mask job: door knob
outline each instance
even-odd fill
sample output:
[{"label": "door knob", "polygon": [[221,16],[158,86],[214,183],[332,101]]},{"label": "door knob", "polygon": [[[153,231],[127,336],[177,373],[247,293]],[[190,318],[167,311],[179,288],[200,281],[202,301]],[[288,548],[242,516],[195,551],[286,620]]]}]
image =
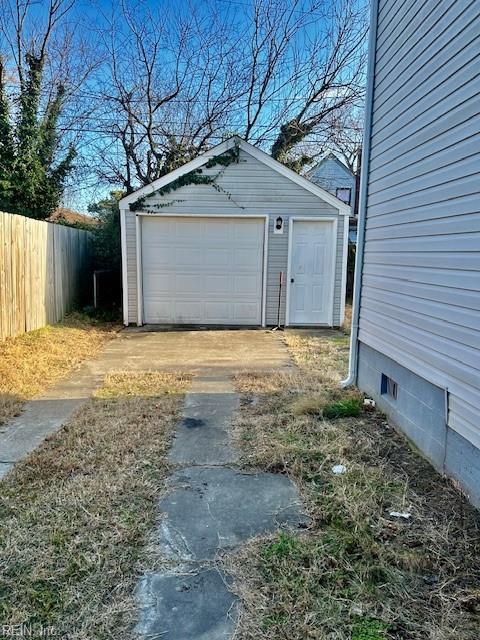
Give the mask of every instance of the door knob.
[{"label": "door knob", "polygon": [[294,283],[294,278],[291,278],[290,282],[293,283]]}]

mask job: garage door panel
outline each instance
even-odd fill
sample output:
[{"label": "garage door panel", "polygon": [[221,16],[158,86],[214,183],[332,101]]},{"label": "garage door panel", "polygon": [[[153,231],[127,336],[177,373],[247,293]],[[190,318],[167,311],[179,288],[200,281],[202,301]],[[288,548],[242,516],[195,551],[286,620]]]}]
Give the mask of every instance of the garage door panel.
[{"label": "garage door panel", "polygon": [[234,322],[241,324],[255,324],[255,320],[258,316],[260,310],[259,305],[248,303],[244,303],[240,302],[234,304]]},{"label": "garage door panel", "polygon": [[251,265],[258,263],[261,253],[258,248],[253,248],[242,246],[243,247],[236,248],[233,252],[233,267],[237,269],[251,271]]},{"label": "garage door panel", "polygon": [[227,297],[231,295],[232,291],[231,282],[231,278],[226,275],[209,275],[205,277],[205,294],[213,296]]},{"label": "garage door panel", "polygon": [[175,229],[172,235],[177,238],[186,242],[195,241],[198,236],[199,228],[201,232],[202,228],[195,222],[195,220],[187,218],[188,219],[180,219],[175,225]]},{"label": "garage door panel", "polygon": [[203,225],[203,232],[207,234],[208,238],[213,241],[220,241],[226,243],[230,241],[232,237],[232,225],[227,221],[222,221],[220,220],[215,222],[217,224],[209,225]]},{"label": "garage door panel", "polygon": [[155,270],[162,269],[169,266],[175,260],[175,253],[173,247],[155,245],[152,241],[148,242],[142,238],[142,250],[146,255],[155,254],[155,260],[150,262],[150,269]]},{"label": "garage door panel", "polygon": [[185,274],[176,274],[174,279],[175,283],[174,294],[177,296],[196,296],[202,289],[203,284],[201,275],[190,273]]},{"label": "garage door panel", "polygon": [[185,267],[197,267],[202,261],[203,251],[199,248],[198,248],[179,246],[181,247],[175,247],[174,251],[174,255],[173,264],[180,268]]},{"label": "garage door panel", "polygon": [[142,253],[144,312],[144,321],[148,323],[221,324],[260,324],[263,277],[263,256],[264,224],[261,219],[175,218],[151,218],[142,219]]},{"label": "garage door panel", "polygon": [[160,324],[164,323],[168,323],[170,317],[172,305],[174,305],[174,300],[169,298],[157,297],[156,299],[152,299],[152,306],[154,303],[154,309],[152,319],[150,322]]},{"label": "garage door panel", "polygon": [[210,247],[206,241],[206,248],[204,254],[204,264],[207,269],[217,269],[228,268],[230,263],[230,255],[228,249],[214,247]]},{"label": "garage door panel", "polygon": [[212,323],[219,323],[217,324],[226,323],[232,323],[233,319],[231,304],[226,302],[220,302],[210,301],[205,303],[205,316],[206,320]]},{"label": "garage door panel", "polygon": [[244,296],[251,296],[255,294],[261,284],[259,277],[256,275],[246,275],[239,274],[234,277],[234,293]]},{"label": "garage door panel", "polygon": [[232,232],[235,240],[241,242],[245,240],[248,244],[251,240],[252,235],[256,234],[258,230],[259,222],[258,220],[240,220],[236,221],[232,227]]},{"label": "garage door panel", "polygon": [[177,301],[174,302],[174,309],[179,323],[194,323],[201,322],[203,317],[203,303],[201,302],[191,300],[189,301]]},{"label": "garage door panel", "polygon": [[157,272],[152,272],[144,275],[143,285],[144,289],[150,291],[152,296],[154,296],[158,299],[162,295],[170,295],[175,293],[175,278],[174,274]]}]

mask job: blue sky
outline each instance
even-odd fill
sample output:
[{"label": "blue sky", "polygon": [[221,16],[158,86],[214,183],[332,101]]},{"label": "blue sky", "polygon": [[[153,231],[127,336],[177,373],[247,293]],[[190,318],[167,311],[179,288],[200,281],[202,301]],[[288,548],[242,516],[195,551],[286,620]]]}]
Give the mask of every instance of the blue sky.
[{"label": "blue sky", "polygon": [[[85,211],[89,203],[102,197],[112,188],[99,178],[93,167],[103,163],[97,146],[101,143],[109,146],[107,159],[120,165],[123,161],[122,150],[108,142],[108,131],[120,121],[112,105],[104,106],[99,98],[99,93],[109,93],[111,82],[107,61],[104,57],[105,35],[112,13],[118,12],[120,0],[78,0],[68,16],[68,25],[74,27],[79,42],[83,41],[75,61],[78,78],[83,74],[82,64],[87,65],[88,51],[83,62],[82,53],[84,45],[98,60],[95,69],[79,88],[76,100],[67,106],[61,118],[64,142],[73,141],[79,153],[78,163],[79,169],[65,195],[65,205]],[[252,6],[254,0],[136,0],[124,0],[127,10],[136,8],[132,15],[133,20],[141,13],[156,12],[169,15],[172,20],[181,17],[191,21],[192,7],[200,23],[207,25],[214,14],[227,24],[228,38],[233,39],[251,24]],[[282,108],[284,97],[288,96],[293,110],[302,104],[303,96],[298,87],[289,82],[267,102],[255,129],[259,143],[268,151],[279,129],[269,130],[277,109]],[[241,133],[246,102],[243,98],[232,107],[221,128],[211,139],[212,144],[220,142],[220,135],[226,131]],[[317,11],[308,20],[296,37],[300,49],[308,47],[315,33],[328,28],[328,24]],[[180,111],[185,108],[180,97],[174,108],[162,110],[161,121],[174,132]],[[115,42],[120,49],[128,47],[125,30],[119,18]],[[47,1],[35,3],[32,12],[33,22],[38,22],[44,16]],[[314,0],[301,0],[294,16],[300,19]],[[281,65],[281,76],[291,75],[291,60],[287,54]],[[167,74],[169,54],[164,53],[161,72]],[[128,85],[130,68],[124,73]],[[132,84],[137,75],[132,68]],[[285,6],[292,6],[291,0],[285,0]],[[314,136],[309,143],[313,149],[315,141]],[[361,5],[365,0],[351,0]],[[202,105],[200,100],[197,106],[201,111]],[[336,0],[324,0],[327,4]]]}]

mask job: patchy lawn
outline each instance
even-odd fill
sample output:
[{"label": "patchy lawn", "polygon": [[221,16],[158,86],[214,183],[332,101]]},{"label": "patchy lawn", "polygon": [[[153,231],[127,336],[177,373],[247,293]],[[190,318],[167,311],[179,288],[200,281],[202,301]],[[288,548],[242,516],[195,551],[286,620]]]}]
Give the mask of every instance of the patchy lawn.
[{"label": "patchy lawn", "polygon": [[107,376],[105,383],[92,400],[73,417],[69,424],[48,440],[0,484],[0,620],[3,625],[24,623],[38,629],[40,625],[54,627],[56,636],[77,640],[128,638],[134,607],[132,592],[146,561],[148,535],[154,525],[157,498],[169,469],[164,457],[183,402],[183,393],[189,382],[188,376],[156,373],[134,374],[117,373]]},{"label": "patchy lawn", "polygon": [[[285,533],[254,541],[226,563],[237,577],[236,588],[245,605],[237,640],[305,640],[309,638],[340,640],[477,640],[480,636],[480,516],[450,482],[440,477],[388,424],[380,413],[365,413],[355,390],[339,391],[338,382],[346,373],[349,340],[340,334],[327,338],[299,337],[287,331],[285,339],[298,368],[296,372],[237,376],[237,386],[243,393],[242,405],[236,419],[236,431],[248,467],[288,474],[300,487],[313,523],[301,536]],[[336,475],[331,471],[335,465],[343,465],[347,471]],[[392,512],[411,514],[407,517],[395,516]]]},{"label": "patchy lawn", "polygon": [[49,326],[0,342],[0,425],[19,413],[25,401],[39,395],[86,359],[93,357],[106,342],[113,337],[118,328],[118,325],[94,323],[88,318],[79,314],[71,314],[62,323]]}]

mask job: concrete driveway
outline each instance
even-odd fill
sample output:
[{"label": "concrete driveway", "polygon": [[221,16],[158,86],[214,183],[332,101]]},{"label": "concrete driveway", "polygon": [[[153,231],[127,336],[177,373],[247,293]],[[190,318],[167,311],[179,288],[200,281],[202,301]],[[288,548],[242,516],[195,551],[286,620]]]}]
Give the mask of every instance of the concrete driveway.
[{"label": "concrete driveway", "polygon": [[[219,377],[229,389],[231,384],[225,381],[234,373],[242,371],[261,371],[276,370],[290,366],[287,350],[279,334],[264,330],[176,331],[152,331],[142,328],[122,330],[104,349],[96,359],[86,362],[42,396],[26,403],[21,414],[0,428],[0,478],[6,474],[16,462],[24,458],[39,445],[49,435],[53,433],[69,420],[74,411],[87,401],[97,387],[101,385],[105,374],[114,371],[176,371],[193,373],[197,379],[197,392],[203,384],[204,391],[219,390]],[[209,380],[200,380],[207,375]]]},{"label": "concrete driveway", "polygon": [[119,338],[108,344],[103,356],[104,364],[108,370],[135,370],[187,371],[194,374],[201,374],[208,371],[208,374],[230,375],[242,371],[261,371],[276,370],[290,365],[288,353],[280,334],[266,330],[209,330],[185,331],[181,330],[157,332],[147,330],[143,329],[127,329],[119,334]]}]

